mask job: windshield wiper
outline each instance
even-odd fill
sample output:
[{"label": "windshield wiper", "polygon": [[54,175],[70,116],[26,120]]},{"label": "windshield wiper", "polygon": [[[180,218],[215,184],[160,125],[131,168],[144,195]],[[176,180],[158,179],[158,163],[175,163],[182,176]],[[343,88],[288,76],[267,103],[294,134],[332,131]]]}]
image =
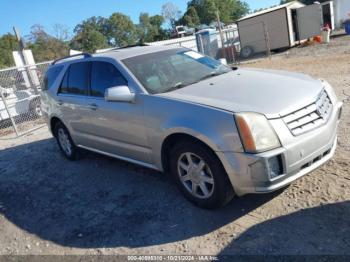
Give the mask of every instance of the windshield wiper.
[{"label": "windshield wiper", "polygon": [[226,72],[220,72],[214,71],[209,74],[204,76],[198,80],[193,83],[197,83],[213,77],[221,75],[229,72],[230,71]]},{"label": "windshield wiper", "polygon": [[190,83],[184,84],[181,82],[178,83],[171,87],[162,93],[165,93],[180,89],[185,87],[191,85],[195,84],[210,78],[224,74],[230,72],[230,71],[219,72],[217,71],[213,71],[209,74],[204,76],[198,80]]},{"label": "windshield wiper", "polygon": [[164,92],[164,93],[173,91],[179,89],[183,88],[184,87],[188,85],[186,85],[181,82],[177,83],[176,84],[165,91]]}]

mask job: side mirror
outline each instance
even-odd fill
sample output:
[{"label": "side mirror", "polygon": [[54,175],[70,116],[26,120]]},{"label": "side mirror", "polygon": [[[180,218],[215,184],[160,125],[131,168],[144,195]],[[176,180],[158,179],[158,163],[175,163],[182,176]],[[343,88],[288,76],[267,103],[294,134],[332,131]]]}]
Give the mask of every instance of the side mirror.
[{"label": "side mirror", "polygon": [[135,94],[131,92],[128,86],[115,86],[117,87],[113,87],[106,89],[105,94],[105,99],[106,101],[117,102],[134,102],[135,98]]}]

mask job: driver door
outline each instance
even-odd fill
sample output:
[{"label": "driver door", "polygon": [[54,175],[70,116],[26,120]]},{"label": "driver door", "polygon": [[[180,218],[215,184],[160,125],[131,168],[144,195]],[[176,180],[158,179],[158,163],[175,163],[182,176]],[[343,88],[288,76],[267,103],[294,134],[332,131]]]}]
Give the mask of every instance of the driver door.
[{"label": "driver door", "polygon": [[91,65],[90,101],[92,102],[93,109],[90,113],[91,117],[91,122],[89,130],[90,139],[91,143],[89,147],[106,153],[128,158],[139,161],[150,163],[150,155],[151,151],[148,146],[147,141],[144,123],[143,112],[143,105],[141,96],[137,97],[135,102],[131,103],[127,102],[110,102],[105,100],[104,96],[106,88],[129,85],[126,78],[121,74],[113,63],[102,61],[93,61]]}]

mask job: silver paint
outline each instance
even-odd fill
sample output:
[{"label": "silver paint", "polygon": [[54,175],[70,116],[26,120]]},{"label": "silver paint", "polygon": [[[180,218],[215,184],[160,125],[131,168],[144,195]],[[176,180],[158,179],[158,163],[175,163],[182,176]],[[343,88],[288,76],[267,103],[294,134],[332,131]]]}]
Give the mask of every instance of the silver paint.
[{"label": "silver paint", "polygon": [[[239,69],[230,73],[212,78],[190,86],[166,94],[150,95],[123,64],[122,59],[147,53],[170,49],[172,47],[138,47],[98,54],[86,59],[72,59],[61,62],[65,67],[51,89],[42,93],[42,109],[49,126],[53,117],[62,121],[69,131],[75,144],[86,149],[163,171],[162,148],[165,139],[174,134],[185,134],[200,140],[211,148],[222,163],[237,194],[270,192],[286,185],[317,168],[332,157],[336,147],[338,116],[342,104],[338,102],[333,90],[324,82],[302,74],[280,71],[249,69]],[[67,66],[78,61],[105,61],[114,64],[128,81],[128,86],[134,98],[129,102],[111,102],[101,98],[56,94]],[[265,115],[276,132],[282,146],[277,149],[258,154],[245,154],[235,123],[233,115],[236,112],[257,112]],[[334,107],[327,123],[316,129],[294,137],[281,117],[315,102],[322,89],[326,89]],[[268,158],[281,155],[284,173],[273,180],[269,178]],[[330,153],[313,164],[312,160],[330,150]],[[302,167],[311,162],[310,166],[303,168]]]}]

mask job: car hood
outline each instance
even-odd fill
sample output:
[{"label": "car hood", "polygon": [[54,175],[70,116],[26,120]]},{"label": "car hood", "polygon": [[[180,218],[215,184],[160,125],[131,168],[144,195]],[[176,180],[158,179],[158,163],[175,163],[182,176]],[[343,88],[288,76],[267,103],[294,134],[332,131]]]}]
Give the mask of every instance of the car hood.
[{"label": "car hood", "polygon": [[255,112],[263,114],[270,118],[277,118],[299,109],[314,102],[323,88],[321,81],[313,79],[309,76],[303,74],[283,71],[272,70],[252,69],[249,68],[245,69],[240,69],[215,77],[200,82],[171,92],[160,94],[160,96],[196,103],[221,109],[233,112]]}]

